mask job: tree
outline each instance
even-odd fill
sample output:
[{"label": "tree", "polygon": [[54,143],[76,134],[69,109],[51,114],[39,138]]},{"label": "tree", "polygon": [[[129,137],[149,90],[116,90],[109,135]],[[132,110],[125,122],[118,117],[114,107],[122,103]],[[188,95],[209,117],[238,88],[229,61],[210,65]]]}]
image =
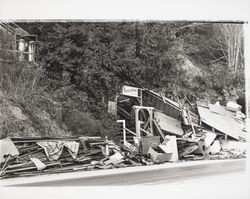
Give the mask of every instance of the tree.
[{"label": "tree", "polygon": [[[132,22],[86,23],[77,22],[67,23],[55,22],[57,23],[31,23],[22,24],[30,33],[38,35],[38,39],[40,42],[39,60],[43,63],[47,77],[53,82],[49,89],[50,93],[64,86],[64,73],[68,74],[69,85],[77,92],[81,91],[87,94],[90,109],[100,117],[100,110],[106,111],[106,105],[108,100],[114,100],[115,95],[121,85],[126,84],[153,89],[163,89],[171,93],[171,89],[179,88],[189,92],[200,86],[199,82],[193,81],[181,67],[184,61],[183,56],[191,61],[197,68],[204,69],[206,75],[198,79],[206,82],[205,88],[220,89],[232,83],[237,88],[237,84],[238,80],[234,81],[238,75],[232,78],[231,72],[223,69],[231,69],[237,71],[243,62],[243,46],[242,25],[238,24],[191,23],[189,22]],[[232,81],[228,81],[231,77]],[[211,79],[214,81],[207,81]]]},{"label": "tree", "polygon": [[227,64],[229,68],[230,69],[236,73],[238,69],[243,68],[244,66],[244,48],[243,43],[244,45],[243,34],[243,26],[244,25],[240,24],[239,24],[217,23],[219,24],[214,24],[213,30],[214,30],[214,43],[215,48],[217,48],[220,53],[220,57],[217,58],[217,60],[226,60]]}]

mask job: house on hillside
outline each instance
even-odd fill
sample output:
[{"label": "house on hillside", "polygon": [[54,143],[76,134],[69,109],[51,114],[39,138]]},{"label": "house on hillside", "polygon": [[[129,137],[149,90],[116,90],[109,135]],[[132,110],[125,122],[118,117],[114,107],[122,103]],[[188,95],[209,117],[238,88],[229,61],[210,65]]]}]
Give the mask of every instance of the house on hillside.
[{"label": "house on hillside", "polygon": [[13,22],[9,22],[0,21],[0,61],[10,61],[14,59],[12,58],[18,58],[20,62],[21,61],[24,61],[35,62],[36,45],[37,37],[36,35],[32,35],[27,32]]}]

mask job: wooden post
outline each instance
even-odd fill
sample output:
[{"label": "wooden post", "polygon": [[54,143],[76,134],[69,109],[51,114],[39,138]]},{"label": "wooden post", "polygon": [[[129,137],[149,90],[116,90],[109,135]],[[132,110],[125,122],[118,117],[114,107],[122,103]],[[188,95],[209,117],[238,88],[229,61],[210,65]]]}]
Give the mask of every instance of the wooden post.
[{"label": "wooden post", "polygon": [[123,120],[122,124],[123,122],[123,143],[127,142],[126,141],[126,129],[125,120]]},{"label": "wooden post", "polygon": [[109,147],[107,143],[108,139],[106,135],[105,140],[106,140],[105,151],[105,156],[109,156]]},{"label": "wooden post", "polygon": [[149,114],[149,118],[150,126],[151,134],[153,134],[153,113],[152,109],[148,109]]},{"label": "wooden post", "polygon": [[193,125],[191,116],[190,115],[188,110],[187,112],[187,116],[193,132],[193,135],[191,136],[196,136],[196,133]]},{"label": "wooden post", "polygon": [[140,108],[135,108],[135,121],[136,133],[136,137],[140,137],[141,136],[140,133],[140,125],[139,116],[139,112]]},{"label": "wooden post", "polygon": [[116,103],[118,99],[118,94],[116,92],[115,99]]},{"label": "wooden post", "polygon": [[143,105],[142,99],[143,101],[142,96],[142,89],[140,89],[140,106],[144,106]]}]

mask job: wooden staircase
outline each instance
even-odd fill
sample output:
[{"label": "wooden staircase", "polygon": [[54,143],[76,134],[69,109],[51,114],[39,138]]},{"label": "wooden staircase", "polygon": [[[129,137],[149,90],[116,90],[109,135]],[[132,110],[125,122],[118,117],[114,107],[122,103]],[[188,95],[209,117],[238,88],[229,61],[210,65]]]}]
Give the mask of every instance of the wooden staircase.
[{"label": "wooden staircase", "polygon": [[162,96],[159,94],[149,90],[143,90],[143,106],[148,106],[153,107],[158,110],[159,110],[168,116],[169,116],[176,119],[180,119],[181,115],[181,110],[179,107],[178,103],[175,102],[167,98]]}]

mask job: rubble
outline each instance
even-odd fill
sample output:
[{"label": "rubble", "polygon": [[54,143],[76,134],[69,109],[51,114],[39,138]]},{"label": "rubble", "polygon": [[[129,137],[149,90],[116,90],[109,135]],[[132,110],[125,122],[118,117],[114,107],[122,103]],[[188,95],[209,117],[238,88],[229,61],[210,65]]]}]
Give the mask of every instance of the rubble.
[{"label": "rubble", "polygon": [[170,162],[174,162],[178,161],[178,154],[177,147],[176,136],[171,136],[167,135],[164,140],[159,146],[161,149],[161,150],[165,152],[166,154],[171,153],[171,156],[169,160]]},{"label": "rubble", "polygon": [[[122,167],[148,165],[153,163],[148,155],[143,156],[135,150],[131,150],[131,143],[126,146],[117,144],[111,140],[105,138],[95,137],[81,137],[79,138],[73,137],[66,138],[6,138],[15,146],[16,152],[8,151],[9,145],[1,144],[1,153],[4,152],[1,156],[6,157],[1,164],[0,179],[6,178],[28,176],[45,174],[77,171],[82,170],[89,170],[108,169]],[[72,149],[76,148],[73,154]]]},{"label": "rubble", "polygon": [[163,153],[160,146],[161,145],[153,144],[149,147],[148,154],[150,154],[150,156],[153,162],[157,164],[169,161],[171,159],[172,153],[170,152],[166,153],[165,150]]},{"label": "rubble", "polygon": [[161,113],[155,110],[154,115],[156,121],[159,125],[162,131],[167,132],[171,134],[178,135],[183,135],[184,132],[183,131],[181,127],[181,121],[178,120],[174,118],[172,118],[168,116],[163,113]]},{"label": "rubble", "polygon": [[216,137],[216,133],[215,133],[211,131],[204,130],[205,133],[203,134],[205,134],[204,143],[205,148],[209,147],[212,143]]},{"label": "rubble", "polygon": [[55,173],[70,172],[82,170],[95,170],[148,165],[172,162],[209,159],[246,158],[245,141],[246,136],[245,123],[245,117],[243,113],[239,112],[240,107],[233,103],[228,103],[226,108],[218,103],[214,104],[199,102],[195,105],[188,102],[190,106],[192,105],[192,111],[185,106],[186,99],[179,100],[179,103],[173,101],[160,94],[141,88],[125,87],[122,92],[129,98],[138,98],[138,104],[132,104],[132,108],[125,105],[131,100],[122,98],[122,103],[117,100],[117,122],[121,124],[122,139],[118,143],[107,138],[85,136],[81,137],[47,138],[18,138],[14,137],[10,138],[4,138],[0,140],[1,148],[1,169],[0,178],[6,178],[37,175]]},{"label": "rubble", "polygon": [[19,153],[17,149],[10,138],[8,137],[6,138],[4,138],[0,140],[0,150],[1,148],[0,153],[1,151],[0,157],[0,161],[1,163],[6,161],[4,157],[6,155],[10,155],[14,156],[19,155]]},{"label": "rubble", "polygon": [[142,154],[147,154],[149,150],[149,149],[153,143],[154,144],[159,145],[160,143],[160,136],[145,136],[147,137],[143,137],[141,140],[141,143],[142,147],[141,145],[142,150]]},{"label": "rubble", "polygon": [[205,149],[205,153],[208,154],[213,154],[211,155],[219,153],[221,149],[221,147],[219,141],[220,140],[215,140],[210,146]]},{"label": "rubble", "polygon": [[[10,158],[5,160],[4,164],[1,164],[1,178],[7,178],[21,176],[27,176],[50,173],[65,172],[79,170],[88,170],[104,168],[111,168],[119,162],[113,160],[115,155],[116,157],[119,153],[116,151],[121,149],[120,147],[109,141],[105,139],[93,137],[79,138],[70,138],[11,138],[14,144],[20,155],[13,155],[13,153],[10,153]],[[106,156],[105,152],[102,151],[101,147],[106,147],[104,146],[109,146],[110,156]],[[72,152],[72,146],[76,147],[73,154]],[[105,163],[104,159],[109,157],[109,159]],[[6,151],[3,155],[8,155]],[[6,145],[2,146],[0,146],[6,148]],[[47,146],[46,151],[44,146]],[[83,139],[86,142],[82,142]],[[110,161],[108,165],[108,161]]]},{"label": "rubble", "polygon": [[[241,145],[246,141],[246,131],[245,116],[241,111],[240,113],[241,106],[233,102],[229,101],[226,106],[221,106],[220,103],[211,104],[201,101],[192,104],[187,98],[182,99],[178,99],[178,102],[169,99],[162,94],[143,88],[134,88],[134,90],[141,91],[137,96],[132,96],[129,94],[123,94],[128,98],[137,98],[141,105],[134,104],[135,114],[135,133],[133,132],[133,136],[137,138],[137,142],[131,143],[137,146],[142,146],[142,152],[144,155],[147,153],[154,157],[152,162],[157,162],[157,158],[160,152],[167,154],[169,154],[169,145],[173,146],[171,152],[175,154],[173,159],[170,158],[166,161],[190,160],[209,159],[209,156],[214,156],[221,153],[229,149],[224,149],[221,144],[223,140],[228,141],[234,141]],[[160,136],[160,143],[147,142],[146,145],[144,141],[155,136]],[[120,115],[121,119],[124,119],[124,125],[125,127],[128,120],[123,117],[123,113],[119,111],[119,98],[118,100],[118,116]],[[165,137],[174,136],[175,140],[172,144],[168,143],[164,145],[166,142]],[[130,126],[125,128],[129,131],[124,130],[124,134],[131,134],[131,130],[129,130],[134,128]],[[244,157],[244,155],[240,156],[235,152],[238,150],[234,150],[236,157]],[[245,154],[242,150],[240,154]],[[144,110],[149,112],[145,114]],[[123,104],[123,108],[127,108]],[[172,145],[175,141],[176,145]],[[127,112],[132,117],[133,115]],[[160,162],[163,162],[164,157]],[[149,148],[150,143],[151,147]]]},{"label": "rubble", "polygon": [[237,115],[237,111],[233,111],[227,110],[225,106],[216,105],[208,104],[208,107],[205,107],[198,104],[197,106],[200,117],[202,122],[206,124],[220,132],[233,138],[237,140],[241,139],[246,140],[246,133],[244,121],[242,118],[236,117]]}]

